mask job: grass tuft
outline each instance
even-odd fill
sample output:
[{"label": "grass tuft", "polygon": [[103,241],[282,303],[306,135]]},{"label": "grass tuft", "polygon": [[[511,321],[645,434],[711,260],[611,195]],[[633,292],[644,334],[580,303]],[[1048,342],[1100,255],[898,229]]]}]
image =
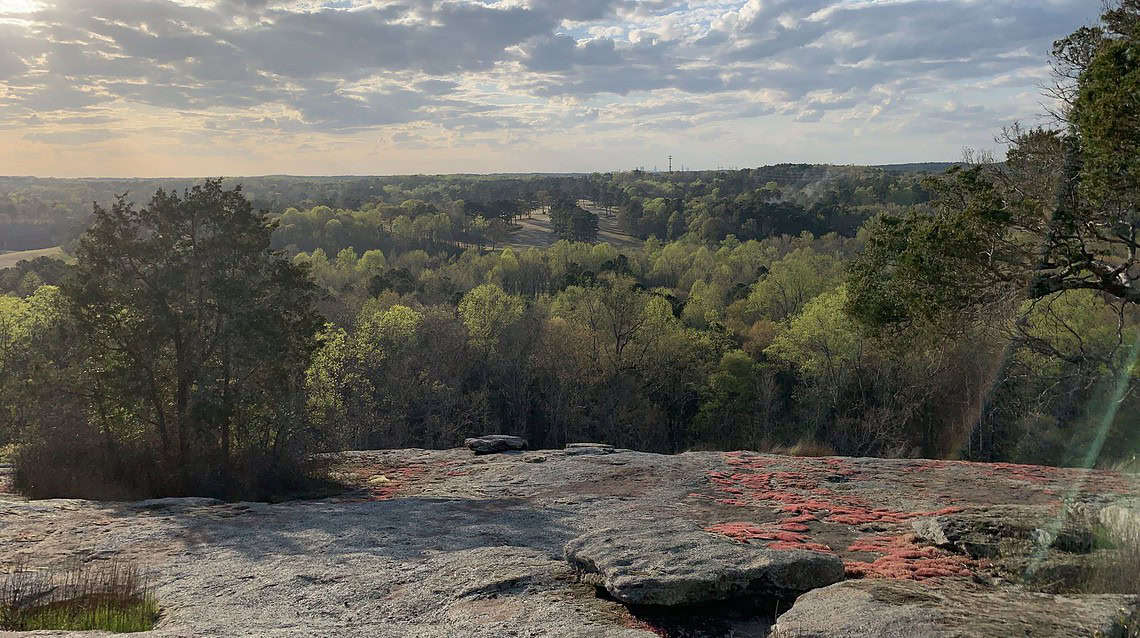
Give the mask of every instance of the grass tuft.
[{"label": "grass tuft", "polygon": [[76,565],[67,569],[55,571],[33,569],[22,563],[9,568],[0,581],[0,630],[15,631],[51,630],[78,631],[99,630],[117,633],[139,632],[153,629],[159,618],[158,605],[142,572],[133,565],[113,562],[94,565]]}]

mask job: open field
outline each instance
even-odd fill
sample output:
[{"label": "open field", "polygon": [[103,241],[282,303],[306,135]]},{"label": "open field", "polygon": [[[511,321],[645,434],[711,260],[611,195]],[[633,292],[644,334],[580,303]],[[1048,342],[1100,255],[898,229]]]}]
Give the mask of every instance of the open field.
[{"label": "open field", "polygon": [[[542,248],[551,246],[559,239],[554,232],[550,216],[542,211],[532,211],[529,217],[525,217],[516,221],[517,228],[512,232],[509,241],[502,245],[517,249],[535,247]],[[607,243],[618,249],[634,249],[643,247],[644,241],[624,233],[619,226],[616,215],[612,215],[590,202],[583,200],[578,205],[599,216],[599,230],[597,243]]]},{"label": "open field", "polygon": [[31,260],[40,257],[54,257],[66,260],[68,259],[59,246],[49,248],[32,250],[5,252],[0,253],[0,268],[5,268],[13,266],[20,261],[27,260]]}]

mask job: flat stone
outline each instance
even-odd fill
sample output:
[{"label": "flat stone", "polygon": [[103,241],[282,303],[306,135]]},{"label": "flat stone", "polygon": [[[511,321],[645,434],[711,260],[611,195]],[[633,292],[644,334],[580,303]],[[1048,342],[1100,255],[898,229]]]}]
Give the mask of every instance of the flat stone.
[{"label": "flat stone", "polygon": [[469,438],[465,440],[465,446],[471,449],[477,454],[490,454],[508,451],[526,450],[528,446],[527,440],[517,436],[507,435],[486,435],[479,437]]},{"label": "flat stone", "polygon": [[1090,636],[1125,636],[1122,629],[1137,618],[1136,596],[1123,595],[1093,595],[1065,596],[981,587],[963,580],[945,581],[936,588],[917,582],[883,579],[849,580],[804,594],[778,620],[770,635],[782,638],[942,638],[1006,638],[1010,636],[1045,636],[1061,638],[1086,638]]},{"label": "flat stone", "polygon": [[565,446],[565,452],[567,456],[600,455],[609,455],[618,452],[612,445],[601,443],[586,443],[580,442],[578,443],[570,443]]},{"label": "flat stone", "polygon": [[565,556],[584,581],[603,588],[615,599],[629,606],[688,606],[741,599],[786,598],[840,581],[844,575],[843,564],[837,556],[800,550],[777,551],[735,541],[703,530],[692,523],[676,521],[641,521],[590,532],[571,541],[565,546]]},{"label": "flat stone", "polygon": [[165,498],[151,499],[134,502],[129,505],[129,508],[143,510],[159,510],[180,508],[203,507],[215,506],[225,504],[220,500],[211,498],[199,497],[183,497],[181,498]]}]

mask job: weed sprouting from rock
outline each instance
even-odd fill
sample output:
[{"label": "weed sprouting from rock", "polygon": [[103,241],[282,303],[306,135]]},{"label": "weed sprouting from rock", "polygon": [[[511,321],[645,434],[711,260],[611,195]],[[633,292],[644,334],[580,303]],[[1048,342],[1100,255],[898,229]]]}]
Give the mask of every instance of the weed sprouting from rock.
[{"label": "weed sprouting from rock", "polygon": [[11,631],[57,630],[72,631],[100,630],[118,633],[145,631],[154,628],[159,616],[158,606],[144,573],[133,564],[110,562],[95,564],[77,564],[62,570],[35,569],[24,563],[13,564],[0,578],[0,629]]}]

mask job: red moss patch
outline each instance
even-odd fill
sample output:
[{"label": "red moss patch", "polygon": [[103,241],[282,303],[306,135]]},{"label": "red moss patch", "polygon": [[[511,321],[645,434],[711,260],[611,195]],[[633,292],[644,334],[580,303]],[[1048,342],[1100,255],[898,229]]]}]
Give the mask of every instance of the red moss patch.
[{"label": "red moss patch", "polygon": [[850,578],[885,578],[920,581],[944,577],[969,577],[978,563],[962,556],[951,554],[936,547],[917,545],[913,535],[905,535],[867,537],[858,539],[846,549],[851,552],[865,552],[881,554],[881,557],[871,562],[844,561],[846,575]]},{"label": "red moss patch", "polygon": [[717,500],[722,504],[740,506],[762,506],[779,505],[778,510],[795,515],[809,515],[825,522],[848,525],[862,525],[872,523],[903,523],[913,518],[946,514],[962,511],[957,507],[949,507],[934,511],[907,512],[872,506],[864,499],[850,494],[841,494],[820,485],[830,477],[848,478],[857,474],[846,458],[822,458],[822,465],[810,459],[787,458],[778,460],[781,464],[794,465],[794,471],[767,471],[774,461],[768,457],[749,457],[741,453],[729,453],[725,455],[727,464],[743,470],[753,470],[753,472],[709,472],[709,478],[721,491],[734,497]]}]

